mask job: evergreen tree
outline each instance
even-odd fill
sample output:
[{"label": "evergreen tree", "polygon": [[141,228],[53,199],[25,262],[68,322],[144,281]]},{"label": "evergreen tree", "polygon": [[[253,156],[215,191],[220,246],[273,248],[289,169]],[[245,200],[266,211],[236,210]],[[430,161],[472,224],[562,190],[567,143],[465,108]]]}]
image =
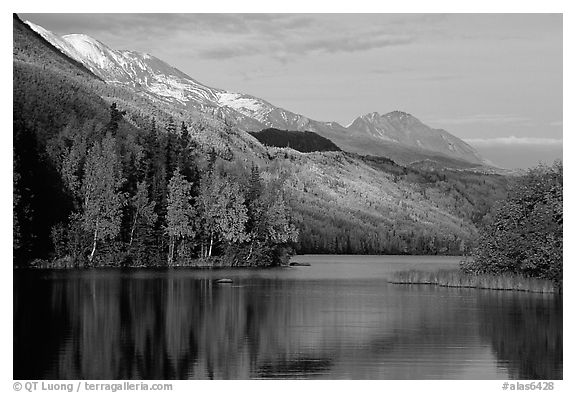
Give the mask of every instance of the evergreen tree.
[{"label": "evergreen tree", "polygon": [[172,117],[171,117],[166,127],[165,143],[166,143],[165,159],[166,163],[166,174],[173,174],[178,165],[178,161],[179,151],[180,147],[178,141],[178,135],[176,130],[176,126]]},{"label": "evergreen tree", "polygon": [[117,133],[119,128],[119,124],[123,117],[126,113],[126,111],[121,111],[117,109],[117,105],[115,102],[111,104],[110,109],[110,120],[106,126],[106,131],[111,133],[112,136],[116,136]]},{"label": "evergreen tree", "polygon": [[61,165],[61,175],[65,184],[72,196],[76,208],[78,208],[82,200],[81,189],[82,172],[83,166],[86,156],[86,145],[84,139],[81,135],[76,135],[72,141],[72,145],[64,156]]},{"label": "evergreen tree", "polygon": [[148,187],[147,182],[143,181],[138,183],[136,193],[131,200],[131,205],[133,213],[132,225],[131,226],[129,244],[131,246],[135,237],[137,229],[139,225],[144,225],[148,227],[153,227],[158,218],[154,210],[155,206],[155,201],[150,201],[148,195]]},{"label": "evergreen tree", "polygon": [[262,185],[259,168],[253,161],[252,163],[250,172],[250,176],[248,182],[248,189],[246,194],[246,198],[248,203],[249,204],[256,200],[260,197],[262,190]]},{"label": "evergreen tree", "polygon": [[[182,122],[180,131],[177,142],[178,147],[177,152],[177,166],[185,178],[193,184],[193,187],[199,183],[199,173],[195,159],[197,158],[194,151],[195,145],[191,139],[188,128],[184,122]],[[195,193],[194,188],[192,193]]]},{"label": "evergreen tree", "polygon": [[180,132],[178,136],[178,141],[180,156],[181,158],[187,155],[188,150],[190,147],[190,143],[191,141],[189,132],[185,122],[182,122],[181,125]]},{"label": "evergreen tree", "polygon": [[159,218],[158,226],[163,225],[166,212],[167,181],[166,170],[166,157],[165,152],[162,146],[161,136],[158,132],[155,121],[153,120],[145,137],[144,150],[144,157],[145,165],[143,166],[145,170],[145,179],[150,188],[150,198],[156,202],[155,210]]}]

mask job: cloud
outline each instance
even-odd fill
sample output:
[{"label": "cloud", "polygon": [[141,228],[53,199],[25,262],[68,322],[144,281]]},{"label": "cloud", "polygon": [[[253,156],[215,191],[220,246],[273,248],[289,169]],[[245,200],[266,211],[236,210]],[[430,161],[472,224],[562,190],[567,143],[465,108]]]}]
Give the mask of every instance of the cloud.
[{"label": "cloud", "polygon": [[409,44],[413,42],[413,38],[406,35],[391,35],[387,34],[375,35],[368,33],[366,34],[360,34],[356,36],[344,36],[319,39],[307,41],[294,45],[294,49],[298,51],[319,51],[331,53],[342,52],[354,52],[386,47]]},{"label": "cloud", "polygon": [[563,142],[562,139],[527,137],[523,137],[507,136],[509,137],[491,138],[477,138],[465,139],[466,142],[472,145],[485,147],[486,146],[562,146]]},{"label": "cloud", "polygon": [[500,114],[478,114],[470,116],[455,118],[448,118],[429,120],[430,123],[455,125],[474,124],[508,125],[513,124],[518,125],[531,126],[535,125],[532,119],[524,116]]},{"label": "cloud", "polygon": [[352,34],[342,33],[335,35],[320,36],[312,32],[308,34],[292,34],[284,36],[281,40],[271,36],[266,38],[266,35],[279,34],[278,30],[274,33],[267,33],[263,36],[247,37],[242,40],[237,37],[231,40],[225,40],[225,42],[213,43],[212,47],[197,52],[200,57],[208,59],[227,59],[237,57],[263,54],[284,59],[289,59],[294,56],[303,56],[315,53],[351,53],[402,45],[407,45],[413,42],[414,38],[410,36],[389,34],[381,31],[372,31],[356,32]]},{"label": "cloud", "polygon": [[58,34],[85,33],[117,49],[142,49],[153,54],[157,52],[162,53],[166,47],[173,52],[178,51],[197,59],[216,60],[262,55],[286,61],[302,56],[319,53],[352,53],[408,44],[414,42],[414,35],[405,28],[404,22],[416,23],[409,17],[396,18],[384,15],[354,14],[345,15],[329,14],[22,14],[21,16]]}]

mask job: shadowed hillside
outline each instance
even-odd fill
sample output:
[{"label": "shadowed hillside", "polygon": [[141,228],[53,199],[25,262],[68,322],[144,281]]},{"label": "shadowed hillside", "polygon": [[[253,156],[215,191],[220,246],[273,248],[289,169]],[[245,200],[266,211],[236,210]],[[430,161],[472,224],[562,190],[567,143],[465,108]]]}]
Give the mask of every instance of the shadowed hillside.
[{"label": "shadowed hillside", "polygon": [[306,131],[295,131],[281,130],[273,128],[269,128],[258,132],[252,132],[251,134],[263,144],[268,146],[279,147],[288,147],[301,152],[326,151],[340,151],[340,148],[331,141],[315,133]]}]

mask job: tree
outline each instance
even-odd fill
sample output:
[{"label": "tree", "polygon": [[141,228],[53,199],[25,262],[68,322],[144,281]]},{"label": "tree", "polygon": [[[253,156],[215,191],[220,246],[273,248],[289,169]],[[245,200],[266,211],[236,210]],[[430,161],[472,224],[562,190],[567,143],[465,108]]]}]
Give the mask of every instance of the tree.
[{"label": "tree", "polygon": [[173,265],[174,259],[174,251],[177,244],[176,243],[183,239],[194,235],[193,226],[193,209],[190,203],[191,195],[190,196],[191,184],[182,175],[177,168],[168,184],[168,200],[165,232],[169,237],[168,265]]},{"label": "tree", "polygon": [[262,184],[259,167],[253,162],[251,168],[250,172],[250,176],[248,180],[248,189],[246,194],[246,198],[248,203],[249,204],[255,201],[260,197],[262,190]]},{"label": "tree", "polygon": [[166,127],[165,144],[165,152],[166,172],[171,175],[178,166],[178,159],[180,147],[178,141],[178,136],[176,130],[176,126],[172,117],[170,117],[169,121]]},{"label": "tree", "polygon": [[65,154],[62,160],[61,169],[61,175],[64,182],[73,197],[74,202],[77,208],[80,201],[82,199],[81,190],[82,164],[85,159],[86,151],[86,147],[83,139],[79,134],[73,139],[71,147]]},{"label": "tree", "polygon": [[161,137],[156,126],[155,120],[153,119],[147,130],[145,137],[143,149],[143,163],[142,168],[144,173],[142,177],[145,179],[150,188],[150,198],[156,202],[155,209],[158,216],[157,228],[158,232],[158,238],[161,238],[162,232],[162,228],[165,223],[166,209],[167,187],[166,158],[165,152],[161,143]]},{"label": "tree", "polygon": [[102,143],[96,142],[89,151],[84,170],[84,177],[82,186],[83,196],[82,226],[84,230],[92,234],[92,249],[88,259],[92,264],[97,247],[97,242],[115,238],[119,234],[122,217],[122,205],[125,197],[119,192],[123,182],[120,161],[115,151],[116,145],[115,139],[108,133]]},{"label": "tree", "polygon": [[[220,241],[224,241],[230,243],[238,243],[246,240],[245,226],[247,221],[247,210],[244,197],[240,190],[238,183],[232,181],[220,175],[216,169],[206,173],[202,181],[198,202],[202,223],[202,228],[205,238],[202,244],[201,257],[211,257],[214,245]],[[204,245],[204,241],[210,242]]]},{"label": "tree", "polygon": [[249,229],[248,233],[249,245],[249,250],[244,260],[249,261],[256,255],[258,262],[255,264],[271,264],[278,263],[278,252],[291,242],[296,242],[298,238],[298,231],[292,222],[291,211],[286,204],[282,189],[269,184],[264,187],[257,199],[250,204]]},{"label": "tree", "polygon": [[191,140],[188,128],[184,122],[182,122],[180,131],[177,142],[177,166],[186,179],[194,184],[198,184],[199,175],[195,160],[195,154],[194,150],[195,146],[194,142]]},{"label": "tree", "polygon": [[472,259],[462,266],[464,270],[473,273],[488,273],[497,274],[508,272],[534,277],[550,279],[561,285],[562,278],[563,194],[563,167],[561,162],[556,162],[553,166],[549,167],[543,165],[529,170],[527,174],[521,177],[511,189],[506,200],[496,206],[491,216],[481,230],[478,243],[472,253]]},{"label": "tree", "polygon": [[106,126],[106,131],[111,133],[112,136],[116,136],[119,126],[119,124],[123,117],[126,113],[126,111],[121,111],[117,109],[117,105],[115,102],[111,104],[110,109],[110,120],[108,124]]},{"label": "tree", "polygon": [[264,240],[275,245],[288,243],[297,241],[298,236],[298,232],[291,220],[290,210],[285,202],[283,193],[281,191],[277,191],[271,195],[265,205],[266,207],[264,214],[266,221],[265,227]]},{"label": "tree", "polygon": [[140,223],[142,223],[147,226],[152,226],[155,224],[158,217],[154,210],[155,206],[155,201],[150,201],[148,195],[148,186],[146,182],[142,181],[137,184],[136,194],[132,197],[131,202],[133,213],[133,218],[130,233],[129,245],[132,245],[136,229]]},{"label": "tree", "polygon": [[180,132],[178,136],[178,142],[180,157],[178,158],[184,158],[188,156],[188,150],[190,146],[190,140],[191,142],[190,135],[188,129],[188,128],[184,122],[182,122]]}]

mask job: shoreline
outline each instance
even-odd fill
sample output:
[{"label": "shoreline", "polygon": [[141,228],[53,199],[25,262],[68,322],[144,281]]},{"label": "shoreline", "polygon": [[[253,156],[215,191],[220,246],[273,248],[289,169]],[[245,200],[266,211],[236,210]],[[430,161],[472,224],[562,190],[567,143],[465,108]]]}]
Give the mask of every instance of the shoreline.
[{"label": "shoreline", "polygon": [[154,269],[177,268],[208,269],[234,269],[238,268],[243,269],[269,268],[280,267],[290,267],[290,260],[282,263],[271,265],[263,265],[259,266],[250,264],[232,265],[219,258],[213,258],[212,260],[200,259],[195,259],[188,263],[179,263],[170,265],[164,264],[154,264],[150,265],[142,264],[108,264],[86,265],[77,265],[71,261],[54,260],[52,261],[37,259],[26,265],[22,266],[14,265],[12,270],[78,270],[101,269]]},{"label": "shoreline", "polygon": [[307,254],[297,254],[291,255],[284,263],[280,263],[269,266],[239,265],[231,265],[221,261],[221,257],[217,256],[210,260],[198,258],[193,260],[189,263],[168,265],[164,264],[144,265],[128,264],[124,265],[120,264],[107,264],[92,266],[77,266],[71,259],[63,258],[52,260],[37,258],[22,265],[14,264],[13,269],[21,270],[28,269],[34,270],[53,269],[57,270],[76,269],[107,268],[170,268],[174,267],[179,268],[199,268],[203,269],[210,268],[253,268],[276,267],[308,266],[308,263],[295,262],[293,258],[304,257],[345,257],[349,256],[356,257],[368,257],[372,258],[383,257],[416,257],[425,258],[429,257],[464,258],[464,255],[430,254],[431,255],[423,254],[318,254],[311,253]]}]

